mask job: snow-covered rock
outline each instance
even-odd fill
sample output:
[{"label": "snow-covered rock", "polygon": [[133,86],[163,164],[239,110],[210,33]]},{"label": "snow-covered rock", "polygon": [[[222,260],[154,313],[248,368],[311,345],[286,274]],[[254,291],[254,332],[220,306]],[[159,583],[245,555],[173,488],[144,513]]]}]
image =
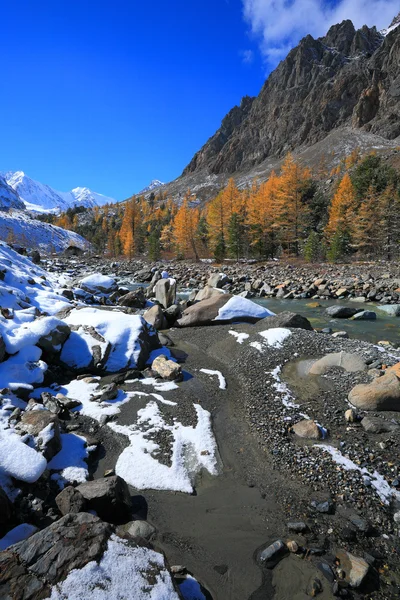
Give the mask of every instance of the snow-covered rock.
[{"label": "snow-covered rock", "polygon": [[23,209],[25,208],[24,204],[18,195],[15,191],[6,181],[1,175],[0,177],[0,210],[19,209]]},{"label": "snow-covered rock", "polygon": [[79,282],[79,286],[84,290],[90,293],[104,293],[108,294],[117,289],[117,285],[116,281],[112,278],[99,273],[95,273],[84,278]]},{"label": "snow-covered rock", "polygon": [[69,192],[60,192],[55,190],[49,186],[41,183],[30,178],[22,171],[5,173],[4,177],[5,181],[12,189],[16,191],[23,204],[28,210],[41,213],[64,211],[74,206],[83,206],[87,207],[102,206],[109,203],[117,202],[112,198],[96,193],[85,187],[77,187]]}]

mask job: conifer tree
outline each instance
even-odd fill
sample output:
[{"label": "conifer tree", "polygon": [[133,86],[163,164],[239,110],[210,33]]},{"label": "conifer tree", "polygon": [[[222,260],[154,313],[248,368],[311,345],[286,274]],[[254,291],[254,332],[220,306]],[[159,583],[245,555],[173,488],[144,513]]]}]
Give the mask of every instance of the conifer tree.
[{"label": "conifer tree", "polygon": [[327,255],[330,260],[335,261],[350,253],[356,218],[356,201],[355,192],[349,175],[346,172],[332,200],[329,212],[329,219],[324,231],[325,237],[330,247]]}]

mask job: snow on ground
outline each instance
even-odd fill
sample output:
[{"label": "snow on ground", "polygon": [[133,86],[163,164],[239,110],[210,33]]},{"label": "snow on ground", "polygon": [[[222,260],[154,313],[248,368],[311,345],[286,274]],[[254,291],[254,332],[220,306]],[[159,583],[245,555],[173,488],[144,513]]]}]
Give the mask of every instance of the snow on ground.
[{"label": "snow on ground", "polygon": [[274,316],[274,313],[264,307],[260,306],[249,300],[239,296],[234,296],[229,299],[227,303],[219,309],[218,315],[213,319],[216,321],[233,320],[237,319],[239,322],[241,318],[253,318],[262,319],[269,316]]},{"label": "snow on ground", "polygon": [[141,316],[127,314],[117,311],[106,311],[91,307],[87,307],[82,309],[73,309],[64,321],[70,325],[84,325],[93,327],[104,339],[112,344],[113,348],[106,363],[106,371],[113,372],[128,368],[135,368],[141,351],[141,347],[139,337],[143,329],[148,329],[149,335],[157,335],[155,331],[147,324]]},{"label": "snow on ground", "polygon": [[245,333],[239,333],[233,330],[229,330],[229,334],[230,334],[237,338],[236,339],[239,344],[243,344],[244,341],[249,338],[249,334]]},{"label": "snow on ground", "polygon": [[17,243],[25,247],[36,248],[43,251],[56,252],[60,252],[72,245],[87,250],[90,246],[89,242],[75,232],[63,229],[57,226],[31,218],[25,211],[19,210],[14,210],[11,212],[0,212],[0,239],[4,240],[12,238]]},{"label": "snow on ground", "polygon": [[154,378],[146,378],[142,379],[132,380],[128,380],[124,383],[130,383],[137,382],[143,385],[149,386],[153,386],[155,390],[160,391],[170,391],[176,389],[179,387],[175,382],[171,381],[161,381]]},{"label": "snow on ground", "polygon": [[265,347],[264,345],[259,342],[255,341],[256,342],[250,342],[250,346],[258,350],[258,351],[262,353],[264,351]]},{"label": "snow on ground", "polygon": [[[116,466],[116,473],[132,486],[137,489],[153,489],[177,491],[192,493],[194,476],[203,468],[213,475],[217,474],[216,442],[211,429],[211,418],[210,413],[197,404],[194,405],[197,417],[197,426],[185,426],[175,420],[173,426],[166,423],[155,401],[150,401],[145,408],[139,410],[137,422],[127,427],[110,421],[109,427],[115,431],[128,437],[131,444],[119,456]],[[151,435],[163,430],[169,433],[171,437],[172,453],[170,466],[160,463],[153,455],[159,451],[159,445],[151,439]]]},{"label": "snow on ground", "polygon": [[47,466],[47,462],[45,458],[34,449],[24,443],[22,438],[11,429],[2,429],[0,432],[0,484],[12,501],[19,492],[14,487],[10,478],[12,477],[20,481],[29,483],[33,483],[38,480],[45,470]]},{"label": "snow on ground", "polygon": [[48,464],[48,469],[55,471],[59,471],[63,481],[70,482],[76,481],[82,483],[86,481],[88,477],[87,460],[90,451],[96,447],[87,447],[85,438],[73,433],[61,434],[62,449],[52,459]]},{"label": "snow on ground", "polygon": [[24,523],[17,526],[8,532],[4,537],[0,539],[0,552],[6,549],[12,545],[24,540],[28,538],[39,530],[36,527],[30,524]]},{"label": "snow on ground", "polygon": [[293,402],[293,396],[290,390],[286,384],[282,382],[280,376],[281,370],[281,366],[278,365],[270,374],[271,374],[274,380],[273,386],[280,395],[275,397],[280,399],[283,405],[287,408],[299,408],[299,405]]},{"label": "snow on ground", "polygon": [[281,348],[285,339],[291,335],[291,330],[284,328],[274,328],[267,330],[259,332],[259,333],[264,339],[266,344],[273,347],[277,348]]},{"label": "snow on ground", "polygon": [[40,360],[42,352],[37,346],[28,346],[23,348],[15,355],[0,364],[0,388],[8,388],[13,391],[24,388],[28,390],[33,390],[33,384],[43,383],[44,374],[47,369],[47,364]]},{"label": "snow on ground", "polygon": [[384,504],[389,505],[392,499],[400,500],[400,492],[391,487],[382,475],[381,475],[375,470],[372,474],[365,468],[361,468],[347,457],[342,454],[338,449],[328,445],[317,444],[313,446],[330,454],[334,462],[342,467],[346,470],[356,470],[364,475],[364,483],[373,487],[381,500]]},{"label": "snow on ground", "polygon": [[96,338],[82,326],[75,331],[72,331],[69,337],[63,346],[60,358],[63,363],[74,369],[79,369],[88,367],[93,361],[94,348],[99,346],[101,358],[105,356],[106,350],[108,345],[106,341],[103,342]]},{"label": "snow on ground", "polygon": [[219,388],[225,390],[227,386],[225,377],[224,377],[220,371],[216,370],[204,369],[200,369],[200,372],[204,373],[211,376],[217,375],[219,382]]},{"label": "snow on ground", "polygon": [[180,600],[175,590],[169,573],[165,565],[164,557],[159,553],[144,547],[132,547],[126,541],[112,534],[100,563],[93,561],[81,569],[76,569],[70,572],[64,581],[53,587],[50,600]]}]

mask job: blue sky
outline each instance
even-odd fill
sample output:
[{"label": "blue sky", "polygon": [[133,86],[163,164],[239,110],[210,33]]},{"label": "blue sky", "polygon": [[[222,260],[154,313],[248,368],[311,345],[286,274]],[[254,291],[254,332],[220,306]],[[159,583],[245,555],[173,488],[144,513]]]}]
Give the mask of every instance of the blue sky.
[{"label": "blue sky", "polygon": [[[222,118],[245,94],[258,94],[268,71],[307,31],[320,36],[342,11],[353,11],[356,19],[366,13],[371,20],[371,6],[381,5],[378,17],[383,21],[382,9],[394,17],[399,0],[341,0],[325,3],[315,0],[157,0],[147,3],[136,0],[0,0],[2,23],[0,42],[1,89],[0,108],[2,131],[0,150],[0,170],[23,170],[31,177],[62,191],[78,186],[85,186],[120,200],[141,189],[153,178],[169,181],[179,175],[194,153],[219,126]],[[315,18],[309,19],[310,5],[314,5]]]}]

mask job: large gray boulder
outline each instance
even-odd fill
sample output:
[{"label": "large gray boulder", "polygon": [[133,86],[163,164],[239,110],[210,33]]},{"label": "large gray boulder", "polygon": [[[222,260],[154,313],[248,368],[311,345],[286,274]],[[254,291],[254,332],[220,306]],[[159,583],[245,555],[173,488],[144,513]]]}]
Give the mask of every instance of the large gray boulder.
[{"label": "large gray boulder", "polygon": [[56,414],[48,410],[36,410],[34,411],[24,411],[22,415],[21,420],[17,427],[20,432],[29,434],[35,437],[37,446],[48,462],[60,451],[62,446],[61,441],[59,420]]},{"label": "large gray boulder", "polygon": [[210,298],[213,296],[217,296],[225,293],[222,290],[215,287],[211,287],[207,284],[205,287],[198,291],[195,297],[195,301],[197,302],[205,300]]},{"label": "large gray boulder", "polygon": [[11,600],[38,600],[49,597],[51,593],[51,587],[64,579],[72,569],[80,569],[90,562],[99,560],[103,554],[112,531],[111,525],[102,522],[99,518],[87,513],[68,514],[42,531],[0,553],[0,598]]},{"label": "large gray boulder", "polygon": [[220,294],[192,305],[184,310],[181,317],[176,321],[176,325],[180,327],[202,326],[206,325],[237,322],[249,322],[254,323],[272,314],[266,309],[245,298],[228,294]]},{"label": "large gray boulder", "polygon": [[146,304],[146,297],[143,288],[139,288],[129,292],[123,295],[119,300],[118,305],[125,307],[143,309]]},{"label": "large gray boulder", "polygon": [[377,307],[378,310],[384,312],[387,316],[394,317],[399,317],[400,315],[400,305],[396,304],[397,305],[381,305]]},{"label": "large gray boulder", "polygon": [[384,376],[376,378],[370,384],[358,384],[349,393],[348,398],[351,404],[360,409],[370,411],[400,411],[400,382],[394,371],[388,371]]},{"label": "large gray boulder", "polygon": [[258,325],[268,329],[281,327],[284,328],[296,328],[303,329],[311,331],[314,329],[308,319],[299,314],[288,311],[283,312],[272,316],[267,317],[260,321]]},{"label": "large gray boulder", "polygon": [[63,345],[70,335],[71,331],[70,327],[67,324],[60,321],[52,330],[48,335],[43,336],[38,340],[37,344],[45,353],[48,357],[52,358],[60,354]]},{"label": "large gray boulder", "polygon": [[225,285],[229,283],[231,281],[227,275],[223,273],[215,273],[211,274],[207,282],[207,286],[211,287],[212,288],[221,288]]},{"label": "large gray boulder", "polygon": [[86,507],[86,500],[78,489],[77,489],[72,486],[67,486],[56,496],[55,501],[59,510],[63,516],[67,514],[83,512]]},{"label": "large gray boulder", "polygon": [[155,330],[160,330],[168,328],[168,323],[160,306],[158,305],[154,305],[148,310],[144,313],[143,317],[146,322],[153,326]]},{"label": "large gray boulder", "polygon": [[175,304],[176,298],[176,283],[175,279],[169,278],[163,278],[156,282],[154,289],[156,300],[166,309],[171,305]]},{"label": "large gray boulder", "polygon": [[112,278],[108,276],[103,275],[99,273],[95,273],[80,280],[79,285],[80,288],[92,294],[109,294],[118,289],[116,281]]},{"label": "large gray boulder", "polygon": [[110,476],[112,477],[103,478],[92,481],[88,481],[81,484],[76,488],[86,500],[89,508],[93,510],[104,520],[112,523],[124,521],[131,516],[132,504],[128,486],[124,480],[118,476]]},{"label": "large gray boulder", "polygon": [[343,306],[338,306],[334,305],[327,308],[325,313],[332,318],[349,318],[360,312],[360,308],[355,308]]}]

